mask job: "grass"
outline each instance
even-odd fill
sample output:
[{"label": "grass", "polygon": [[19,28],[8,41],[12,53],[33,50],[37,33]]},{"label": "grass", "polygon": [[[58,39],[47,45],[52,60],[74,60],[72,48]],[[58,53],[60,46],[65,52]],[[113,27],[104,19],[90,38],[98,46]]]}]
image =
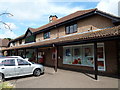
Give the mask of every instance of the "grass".
[{"label": "grass", "polygon": [[1,82],[0,85],[0,90],[5,89],[9,90],[13,90],[13,89],[15,86],[9,82]]}]

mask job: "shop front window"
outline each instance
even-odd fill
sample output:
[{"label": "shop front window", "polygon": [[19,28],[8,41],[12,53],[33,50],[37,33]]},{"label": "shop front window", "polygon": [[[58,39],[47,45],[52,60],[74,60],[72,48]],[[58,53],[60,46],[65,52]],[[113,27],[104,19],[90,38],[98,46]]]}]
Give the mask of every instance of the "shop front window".
[{"label": "shop front window", "polygon": [[36,54],[35,49],[26,49],[26,58],[30,59],[28,60],[32,62],[37,62],[36,58]]},{"label": "shop front window", "polygon": [[64,59],[63,63],[66,64],[72,64],[72,48],[70,47],[67,48],[66,46],[64,49]]},{"label": "shop front window", "polygon": [[93,57],[94,59],[93,54],[93,45],[85,45],[87,46],[83,46],[83,56],[82,65],[89,66],[93,67],[94,63],[94,61]]},{"label": "shop front window", "polygon": [[[94,45],[92,44],[84,44],[82,45],[77,45],[77,46],[75,45],[71,46],[67,46],[63,47],[63,64],[79,65],[85,66],[94,67]],[[97,49],[98,63],[98,70],[105,70],[105,64],[104,49],[104,44],[102,43],[103,44],[98,44],[97,47],[98,51]]]},{"label": "shop front window", "polygon": [[72,64],[81,64],[82,57],[81,52],[81,47],[73,47],[73,60]]}]

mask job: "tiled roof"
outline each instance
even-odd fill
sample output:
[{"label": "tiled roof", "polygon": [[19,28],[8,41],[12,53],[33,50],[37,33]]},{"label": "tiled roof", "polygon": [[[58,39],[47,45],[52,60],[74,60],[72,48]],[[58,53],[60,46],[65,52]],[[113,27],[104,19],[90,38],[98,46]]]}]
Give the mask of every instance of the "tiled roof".
[{"label": "tiled roof", "polygon": [[7,47],[9,42],[9,40],[7,39],[0,39],[0,47]]},{"label": "tiled roof", "polygon": [[94,39],[103,38],[107,37],[120,35],[120,25],[115,27],[105,29],[101,29],[101,30],[86,32],[88,33],[78,34],[74,35],[65,37],[54,39],[43,41],[38,42],[30,44],[24,45],[13,47],[7,48],[2,50],[18,49],[21,48],[32,47],[46,45],[58,43],[62,43],[67,42],[76,41],[80,40],[78,41],[83,40],[87,40]]},{"label": "tiled roof", "polygon": [[[88,13],[93,11],[97,10],[96,7],[95,9],[83,10],[81,10],[66,16],[59,19],[57,19],[57,20],[42,26],[38,28],[28,28],[29,30],[33,32],[33,33],[41,30],[55,25],[66,21],[74,18]],[[20,38],[24,37],[25,33],[24,35],[22,35],[10,41],[13,41]]]},{"label": "tiled roof", "polygon": [[40,30],[44,29],[57,24],[61,23],[74,18],[88,13],[93,11],[97,10],[96,7],[95,9],[83,10],[81,10],[66,16],[62,18],[58,19],[57,20],[52,22],[40,27],[35,29],[33,28],[29,28],[32,32],[36,32]]},{"label": "tiled roof", "polygon": [[10,40],[13,41],[20,38],[25,37],[23,36],[26,34],[22,35],[18,37],[15,37],[17,38]]}]

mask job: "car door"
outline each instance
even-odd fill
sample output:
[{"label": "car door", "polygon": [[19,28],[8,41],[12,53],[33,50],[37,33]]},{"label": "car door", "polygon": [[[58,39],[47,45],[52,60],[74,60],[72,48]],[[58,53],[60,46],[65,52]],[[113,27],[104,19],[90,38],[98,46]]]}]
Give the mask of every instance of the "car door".
[{"label": "car door", "polygon": [[16,70],[16,74],[19,75],[24,75],[32,73],[32,68],[33,68],[30,63],[22,59],[17,59],[17,65],[18,63]]},{"label": "car door", "polygon": [[8,60],[4,60],[2,61],[3,67],[1,68],[6,78],[7,77],[12,77],[16,76],[15,69],[15,59],[6,59]]}]

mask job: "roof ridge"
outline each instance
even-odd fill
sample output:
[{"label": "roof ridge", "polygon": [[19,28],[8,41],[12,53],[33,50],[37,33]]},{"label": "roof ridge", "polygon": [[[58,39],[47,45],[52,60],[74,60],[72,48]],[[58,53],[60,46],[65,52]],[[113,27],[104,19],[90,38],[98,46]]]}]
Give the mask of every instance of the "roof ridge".
[{"label": "roof ridge", "polygon": [[[85,11],[83,12],[87,11],[94,11],[98,9],[96,8],[91,9],[81,10],[79,10],[77,11],[65,16],[60,18],[53,22],[48,23],[37,28],[30,28],[34,30],[38,29],[47,25],[52,24],[64,18],[74,14],[78,12],[82,12]],[[87,12],[87,13],[88,13],[89,12]]]}]

